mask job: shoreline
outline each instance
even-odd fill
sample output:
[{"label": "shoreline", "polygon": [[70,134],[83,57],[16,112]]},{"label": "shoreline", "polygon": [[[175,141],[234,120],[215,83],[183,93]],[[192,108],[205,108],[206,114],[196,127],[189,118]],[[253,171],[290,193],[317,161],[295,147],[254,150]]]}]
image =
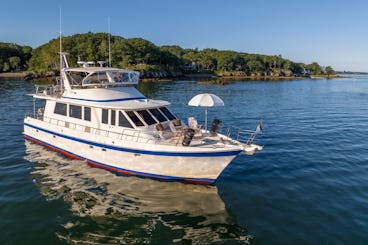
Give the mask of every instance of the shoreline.
[{"label": "shoreline", "polygon": [[0,78],[22,78],[22,79],[26,77],[29,73],[30,72],[3,72],[5,73],[0,73]]},{"label": "shoreline", "polygon": [[[273,81],[282,80],[305,79],[309,78],[312,79],[320,79],[324,78],[325,79],[344,78],[344,76],[338,74],[330,75],[322,75],[300,76],[244,76],[246,75],[224,76],[211,74],[207,74],[183,74],[183,76],[173,77],[167,76],[169,77],[143,77],[139,79],[143,82],[169,82],[174,80],[183,79],[189,79],[200,80],[204,79],[217,80],[221,79],[228,80],[235,80],[239,79],[252,80],[269,80]],[[36,80],[49,79],[57,76],[50,76],[50,74],[44,74],[42,75],[38,74],[35,76],[31,75],[37,73],[26,71],[22,72],[10,72],[0,73],[0,78],[17,78],[29,80]]]}]

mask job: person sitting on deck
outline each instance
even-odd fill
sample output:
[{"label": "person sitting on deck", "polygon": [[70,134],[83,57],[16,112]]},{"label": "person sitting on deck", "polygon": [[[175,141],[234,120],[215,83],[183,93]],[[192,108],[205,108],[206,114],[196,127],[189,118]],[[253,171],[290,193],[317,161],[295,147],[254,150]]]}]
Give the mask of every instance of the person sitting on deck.
[{"label": "person sitting on deck", "polygon": [[221,122],[219,119],[214,119],[213,123],[212,124],[211,130],[210,131],[211,135],[216,135],[217,133],[218,127]]}]

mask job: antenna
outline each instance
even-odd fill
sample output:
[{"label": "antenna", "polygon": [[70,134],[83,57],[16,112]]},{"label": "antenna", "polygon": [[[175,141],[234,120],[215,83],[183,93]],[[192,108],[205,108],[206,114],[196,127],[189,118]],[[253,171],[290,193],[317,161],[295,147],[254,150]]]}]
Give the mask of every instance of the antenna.
[{"label": "antenna", "polygon": [[60,89],[63,90],[63,86],[62,71],[63,66],[62,61],[63,63],[62,52],[62,32],[61,28],[62,24],[62,10],[60,6],[59,19],[59,36],[60,40],[59,40],[60,62],[60,73],[59,77],[60,81]]},{"label": "antenna", "polygon": [[60,55],[60,73],[63,68],[69,68],[69,66],[68,62],[66,58],[67,53],[62,52],[62,33],[61,28],[62,22],[62,18],[61,7],[60,10],[60,15],[59,20],[60,30],[59,34],[60,32],[59,38],[60,48],[59,46],[60,52],[59,51]]},{"label": "antenna", "polygon": [[108,66],[111,67],[111,40],[110,25],[110,17],[108,17],[108,37],[109,53],[109,59]]},{"label": "antenna", "polygon": [[59,52],[60,58],[60,75],[61,77],[62,61],[63,63],[62,58],[62,32],[61,28],[62,22],[62,10],[60,7],[59,18],[59,47],[60,51],[59,49],[60,54]]}]

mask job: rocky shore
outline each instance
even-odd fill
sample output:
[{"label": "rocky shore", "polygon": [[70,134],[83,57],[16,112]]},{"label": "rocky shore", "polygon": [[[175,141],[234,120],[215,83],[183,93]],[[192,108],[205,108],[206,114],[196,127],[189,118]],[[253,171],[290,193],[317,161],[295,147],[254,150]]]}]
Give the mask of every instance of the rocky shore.
[{"label": "rocky shore", "polygon": [[27,74],[27,72],[6,72],[4,73],[0,73],[0,77],[7,78],[19,78],[24,79],[24,78]]}]

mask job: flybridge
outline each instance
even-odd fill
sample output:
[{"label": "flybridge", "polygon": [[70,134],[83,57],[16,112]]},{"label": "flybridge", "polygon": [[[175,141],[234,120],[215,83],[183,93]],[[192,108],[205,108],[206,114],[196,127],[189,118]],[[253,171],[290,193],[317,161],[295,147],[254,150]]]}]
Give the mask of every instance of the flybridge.
[{"label": "flybridge", "polygon": [[67,89],[68,85],[69,84],[71,88],[82,87],[95,87],[118,86],[128,86],[137,85],[139,80],[139,72],[127,70],[118,69],[106,67],[82,67],[78,68],[71,68],[63,69],[62,72],[65,76],[64,83],[68,83],[68,84],[64,84]]},{"label": "flybridge", "polygon": [[62,64],[61,75],[61,80],[63,83],[63,85],[66,90],[76,88],[87,88],[91,87],[95,88],[102,87],[130,86],[137,85],[139,80],[139,72],[108,67],[102,67],[103,63],[99,60],[100,67],[93,66],[89,66],[96,64],[93,62],[88,62],[80,61],[77,63],[83,67],[75,68],[70,68],[66,57],[66,53],[60,52]]}]

